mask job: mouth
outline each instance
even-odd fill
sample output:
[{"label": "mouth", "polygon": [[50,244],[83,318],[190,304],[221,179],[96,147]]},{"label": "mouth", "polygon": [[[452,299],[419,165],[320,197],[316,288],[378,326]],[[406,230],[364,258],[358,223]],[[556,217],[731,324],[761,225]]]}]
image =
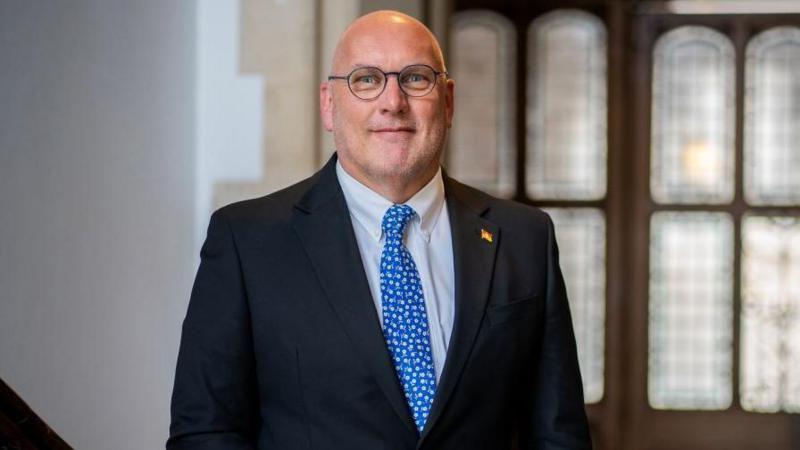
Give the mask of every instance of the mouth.
[{"label": "mouth", "polygon": [[388,134],[395,133],[399,134],[402,133],[411,133],[415,132],[415,129],[411,127],[381,127],[383,128],[378,128],[370,130],[374,133],[390,133]]},{"label": "mouth", "polygon": [[412,138],[416,130],[414,127],[406,126],[383,126],[370,129],[371,134],[383,142],[393,144],[407,144]]}]

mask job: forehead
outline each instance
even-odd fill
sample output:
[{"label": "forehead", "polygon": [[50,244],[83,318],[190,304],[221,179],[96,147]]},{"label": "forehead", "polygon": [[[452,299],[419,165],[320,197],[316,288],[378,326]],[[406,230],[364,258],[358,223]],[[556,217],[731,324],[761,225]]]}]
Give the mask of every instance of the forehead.
[{"label": "forehead", "polygon": [[346,70],[365,65],[376,66],[386,70],[398,70],[410,64],[426,64],[435,68],[440,69],[435,56],[434,44],[429,34],[423,29],[407,24],[401,24],[389,23],[382,26],[367,26],[351,29],[343,39],[341,57],[336,63],[338,69]]}]

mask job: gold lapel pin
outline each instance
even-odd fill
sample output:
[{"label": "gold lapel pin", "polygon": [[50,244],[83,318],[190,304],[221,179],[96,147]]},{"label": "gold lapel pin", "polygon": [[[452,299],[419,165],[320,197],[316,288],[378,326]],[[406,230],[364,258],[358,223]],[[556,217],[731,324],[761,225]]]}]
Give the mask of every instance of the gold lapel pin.
[{"label": "gold lapel pin", "polygon": [[480,238],[490,243],[494,242],[493,241],[493,234],[485,229],[481,229],[480,232]]}]

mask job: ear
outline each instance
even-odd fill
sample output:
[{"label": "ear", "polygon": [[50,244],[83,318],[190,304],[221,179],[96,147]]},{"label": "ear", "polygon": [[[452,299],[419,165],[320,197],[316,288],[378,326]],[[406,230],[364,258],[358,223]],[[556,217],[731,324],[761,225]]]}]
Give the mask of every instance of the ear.
[{"label": "ear", "polygon": [[332,87],[329,82],[325,81],[320,84],[319,96],[321,121],[324,127],[328,132],[333,131],[333,121],[332,112],[333,106],[332,91]]},{"label": "ear", "polygon": [[454,113],[454,93],[455,83],[453,79],[448,78],[445,85],[445,102],[447,125],[448,130],[452,125],[452,121]]}]

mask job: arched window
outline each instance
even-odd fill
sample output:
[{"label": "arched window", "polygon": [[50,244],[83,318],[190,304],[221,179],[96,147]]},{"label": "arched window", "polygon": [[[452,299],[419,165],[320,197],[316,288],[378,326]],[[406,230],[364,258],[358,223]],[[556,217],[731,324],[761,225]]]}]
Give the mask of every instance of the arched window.
[{"label": "arched window", "polygon": [[[452,3],[460,18],[480,7],[505,17],[520,38],[505,52],[512,94],[503,101],[514,104],[516,147],[507,159],[517,180],[504,195],[546,210],[554,221],[574,324],[589,419],[595,445],[598,449],[719,449],[797,448],[800,405],[800,148],[800,11],[788,3],[769,13],[760,2],[611,2],[604,0],[568,0],[556,2],[500,2],[489,0],[458,0]],[[496,31],[471,40],[453,31],[450,46],[478,74],[500,63],[497,56],[479,56],[480,44],[499,49]],[[468,168],[474,180],[498,180],[493,144],[481,144]],[[496,118],[497,88],[491,95],[468,104],[473,114]],[[461,143],[479,142],[476,130]],[[464,83],[456,76],[459,103]],[[746,9],[760,14],[738,14]]]},{"label": "arched window", "polygon": [[727,37],[707,27],[683,26],[667,33],[658,39],[654,50],[651,145],[651,191],[653,199],[660,203],[728,203],[734,198],[734,81],[735,73],[733,45]]},{"label": "arched window", "polygon": [[745,197],[748,203],[760,205],[800,205],[800,110],[800,27],[777,27],[761,33],[751,39],[746,49],[745,100],[745,171]]},{"label": "arched window", "polygon": [[[800,218],[796,215],[762,211],[748,213],[743,217],[740,388],[742,409],[761,412],[800,412]],[[748,205],[800,206],[800,27],[781,26],[772,28],[753,37],[747,45],[745,66],[744,169],[745,174],[744,195]]]},{"label": "arched window", "polygon": [[[733,221],[729,214],[720,212],[666,210],[654,213],[651,218],[649,304],[648,398],[651,406],[660,409],[726,409],[732,402],[733,320]],[[669,31],[659,38],[653,50],[650,187],[653,201],[666,205],[689,204],[698,206],[731,202],[734,194],[734,81],[735,73],[733,45],[727,37],[708,27],[684,26]]]},{"label": "arched window", "polygon": [[606,221],[603,209],[562,202],[600,200],[605,197],[607,176],[606,83],[606,32],[604,23],[592,14],[577,9],[562,9],[549,12],[533,20],[528,27],[526,122],[526,193],[530,198],[550,202],[546,210],[553,218],[560,246],[561,264],[567,282],[584,388],[585,402],[598,403],[604,395],[605,341],[605,289]]},{"label": "arched window", "polygon": [[592,200],[604,198],[606,191],[607,132],[606,127],[606,33],[604,24],[596,16],[580,10],[556,10],[543,15],[534,20],[528,29],[527,132],[527,194],[534,199]]},{"label": "arched window", "polygon": [[515,57],[516,36],[511,22],[499,14],[484,10],[474,10],[454,14],[451,20],[450,52],[450,74],[456,81],[457,100],[455,104],[455,114],[446,162],[449,173],[464,182],[501,197],[509,197],[514,194],[516,184],[515,95]]}]

